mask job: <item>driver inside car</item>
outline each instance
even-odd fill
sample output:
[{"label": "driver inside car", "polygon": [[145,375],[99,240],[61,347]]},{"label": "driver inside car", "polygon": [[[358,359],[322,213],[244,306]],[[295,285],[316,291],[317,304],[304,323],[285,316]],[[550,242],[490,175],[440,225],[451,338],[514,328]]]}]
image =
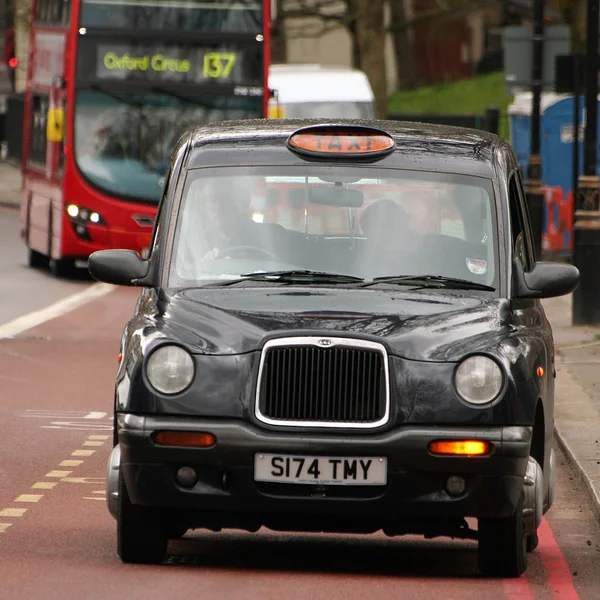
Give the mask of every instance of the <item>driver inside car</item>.
[{"label": "driver inside car", "polygon": [[206,240],[211,244],[211,248],[202,256],[201,261],[227,257],[224,251],[234,248],[243,247],[260,247],[260,238],[256,223],[251,219],[249,212],[251,197],[249,193],[236,189],[232,195],[219,195],[212,189],[204,200],[203,213],[203,227],[205,232]]}]

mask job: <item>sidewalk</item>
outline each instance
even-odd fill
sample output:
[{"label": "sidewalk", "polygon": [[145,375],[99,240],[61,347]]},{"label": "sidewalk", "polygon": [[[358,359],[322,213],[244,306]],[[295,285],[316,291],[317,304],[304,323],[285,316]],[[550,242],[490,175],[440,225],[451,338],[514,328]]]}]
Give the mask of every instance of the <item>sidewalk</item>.
[{"label": "sidewalk", "polygon": [[595,515],[600,522],[600,326],[572,326],[572,298],[570,295],[543,301],[544,308],[553,328],[556,349],[557,377],[556,381],[555,404],[556,439],[564,451],[567,458],[590,497]]},{"label": "sidewalk", "polygon": [[17,164],[4,160],[0,160],[0,206],[20,207],[21,197],[21,175],[20,168]]}]

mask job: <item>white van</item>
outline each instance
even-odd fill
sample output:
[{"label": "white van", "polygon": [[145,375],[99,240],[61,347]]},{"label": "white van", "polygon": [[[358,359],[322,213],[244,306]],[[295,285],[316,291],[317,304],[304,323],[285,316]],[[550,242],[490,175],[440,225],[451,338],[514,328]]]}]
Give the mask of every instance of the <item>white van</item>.
[{"label": "white van", "polygon": [[269,106],[269,118],[375,118],[374,95],[366,75],[363,71],[341,67],[331,67],[314,64],[275,64],[269,68],[269,88],[274,91]]}]

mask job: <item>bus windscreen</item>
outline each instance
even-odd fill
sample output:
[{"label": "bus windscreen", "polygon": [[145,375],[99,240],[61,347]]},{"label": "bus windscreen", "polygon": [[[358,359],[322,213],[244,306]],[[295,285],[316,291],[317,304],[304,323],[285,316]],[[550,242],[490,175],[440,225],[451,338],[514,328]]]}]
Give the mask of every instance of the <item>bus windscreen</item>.
[{"label": "bus windscreen", "polygon": [[262,33],[262,4],[260,0],[81,0],[80,26],[89,28],[154,30],[159,31],[198,31],[232,33]]}]

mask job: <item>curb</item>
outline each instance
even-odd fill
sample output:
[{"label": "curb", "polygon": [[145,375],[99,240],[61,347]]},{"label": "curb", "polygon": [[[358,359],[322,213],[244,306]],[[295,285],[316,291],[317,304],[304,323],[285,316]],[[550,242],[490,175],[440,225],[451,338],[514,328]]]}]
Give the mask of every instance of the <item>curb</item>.
[{"label": "curb", "polygon": [[574,472],[578,480],[583,486],[592,505],[592,511],[597,520],[600,522],[600,498],[597,493],[591,480],[577,460],[575,455],[565,438],[561,435],[559,426],[555,423],[555,436],[561,449],[564,453],[568,463]]}]

